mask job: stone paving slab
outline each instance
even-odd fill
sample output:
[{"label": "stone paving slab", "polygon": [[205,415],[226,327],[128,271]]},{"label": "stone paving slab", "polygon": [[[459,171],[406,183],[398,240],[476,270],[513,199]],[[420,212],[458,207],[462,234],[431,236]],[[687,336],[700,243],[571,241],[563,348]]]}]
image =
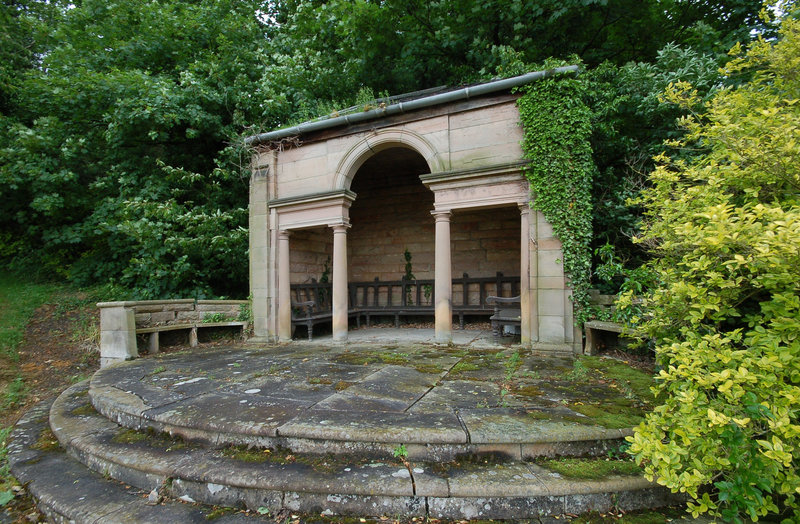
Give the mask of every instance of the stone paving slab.
[{"label": "stone paving slab", "polygon": [[146,411],[143,415],[148,419],[174,426],[196,429],[209,434],[224,433],[276,437],[278,427],[299,415],[308,403],[284,399],[275,399],[258,395],[238,395],[227,393],[216,393],[212,392],[193,398],[184,400],[159,408]]},{"label": "stone paving slab", "polygon": [[314,439],[397,443],[454,444],[466,443],[467,439],[457,416],[452,413],[420,413],[374,412],[365,417],[365,412],[349,411],[338,411],[319,409],[308,411],[302,416],[280,427],[279,434],[288,437]]},{"label": "stone paving slab", "polygon": [[337,393],[335,386],[330,384],[312,384],[306,381],[299,381],[291,377],[285,378],[273,378],[256,381],[233,388],[227,388],[229,392],[243,396],[252,395],[258,395],[271,398],[304,403],[306,407],[311,407]]},{"label": "stone paving slab", "polygon": [[[137,433],[121,428],[90,409],[85,383],[71,387],[52,405],[50,418],[60,420],[59,434],[72,454],[96,471],[141,489],[136,491],[86,470],[62,453],[30,448],[47,435],[47,410],[38,406],[22,419],[11,437],[9,462],[20,480],[30,482],[29,488],[53,519],[83,522],[202,522],[208,516],[208,507],[169,502],[156,506],[146,506],[146,492],[155,487],[163,494],[190,501],[268,509],[273,515],[282,510],[311,514],[392,515],[462,519],[467,518],[517,519],[596,509],[604,512],[614,505],[630,509],[664,503],[664,490],[636,477],[611,477],[602,481],[569,481],[529,463],[458,462],[448,465],[411,462],[407,467],[398,461],[371,460],[363,457],[288,456],[284,454],[277,460],[255,461],[245,456],[270,457],[272,452],[204,448],[150,433]],[[252,522],[240,513],[221,517],[217,522]]]},{"label": "stone paving slab", "polygon": [[[27,412],[15,427],[9,439],[9,464],[15,477],[24,484],[36,500],[39,508],[53,521],[63,521],[83,523],[190,522],[208,522],[208,517],[213,508],[168,501],[164,501],[157,505],[148,505],[146,493],[95,473],[66,455],[63,450],[43,451],[32,447],[48,429],[48,415],[52,403],[45,401]],[[222,524],[237,524],[274,521],[257,515],[247,516],[239,513],[215,517],[214,522]]]},{"label": "stone paving slab", "polygon": [[464,464],[448,472],[449,497],[483,497],[500,494],[508,497],[550,495],[549,491],[538,475],[534,474],[527,466],[527,464],[515,462],[503,464],[483,464],[479,463]]},{"label": "stone paving slab", "polygon": [[501,400],[500,387],[495,383],[460,380],[452,380],[444,382],[437,386],[411,407],[410,412],[438,412],[456,409],[460,411],[464,409],[475,408],[481,405],[497,405]]},{"label": "stone paving slab", "polygon": [[[99,371],[92,380],[91,399],[100,412],[127,427],[138,428],[147,426],[222,445],[232,442],[259,445],[290,445],[306,451],[346,450],[344,443],[375,443],[374,452],[385,451],[384,445],[406,444],[423,453],[427,446],[430,459],[454,456],[442,447],[464,444],[502,452],[514,458],[533,456],[541,449],[546,456],[559,452],[553,446],[563,442],[565,454],[583,453],[598,448],[588,441],[617,441],[627,433],[598,427],[568,407],[606,387],[565,379],[572,368],[572,360],[531,354],[498,345],[489,348],[445,347],[419,343],[403,346],[361,342],[340,344],[296,343],[260,348],[251,347],[191,352],[123,363]],[[508,387],[508,371],[515,373],[513,387]],[[607,395],[619,395],[608,387]],[[547,417],[549,412],[562,416]]]},{"label": "stone paving slab", "polygon": [[411,402],[390,398],[383,398],[374,394],[359,394],[347,391],[348,392],[336,393],[314,405],[314,410],[323,410],[345,412],[349,413],[358,412],[363,416],[375,416],[375,412],[392,412],[402,414],[413,404],[413,399]]},{"label": "stone paving slab", "polygon": [[609,429],[598,426],[547,420],[531,417],[526,411],[507,408],[495,408],[493,409],[475,409],[461,410],[460,415],[470,435],[471,442],[476,444],[501,442],[516,443],[563,442],[586,440],[618,439],[624,436],[623,431],[616,429]]}]

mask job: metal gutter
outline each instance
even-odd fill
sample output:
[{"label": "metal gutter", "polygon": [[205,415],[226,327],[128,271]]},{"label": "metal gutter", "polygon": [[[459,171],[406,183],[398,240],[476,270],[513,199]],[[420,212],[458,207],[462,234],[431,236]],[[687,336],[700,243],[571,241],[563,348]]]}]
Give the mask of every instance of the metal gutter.
[{"label": "metal gutter", "polygon": [[511,89],[541,79],[560,74],[578,74],[579,68],[576,64],[547,70],[532,72],[522,75],[490,82],[413,100],[394,104],[368,111],[321,120],[307,122],[294,126],[252,136],[245,138],[245,145],[252,147],[260,144],[282,139],[286,137],[314,132],[339,126],[350,125],[373,119],[395,115],[433,106]]}]

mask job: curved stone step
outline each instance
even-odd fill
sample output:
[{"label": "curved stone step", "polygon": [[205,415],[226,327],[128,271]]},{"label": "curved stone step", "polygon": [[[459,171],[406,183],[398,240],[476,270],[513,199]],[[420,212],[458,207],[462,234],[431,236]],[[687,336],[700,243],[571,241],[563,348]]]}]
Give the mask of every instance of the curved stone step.
[{"label": "curved stone step", "polygon": [[243,444],[260,447],[283,447],[299,453],[357,453],[390,459],[396,446],[404,444],[412,460],[448,462],[461,455],[502,453],[515,460],[554,455],[574,456],[603,454],[622,445],[630,430],[610,429],[577,421],[581,416],[556,403],[499,407],[480,406],[480,399],[502,399],[498,385],[487,381],[442,379],[459,359],[445,354],[436,357],[430,367],[440,372],[421,372],[407,365],[350,365],[337,362],[337,354],[320,362],[319,348],[313,348],[317,355],[303,360],[302,354],[236,350],[222,351],[191,358],[185,356],[133,361],[102,369],[91,380],[90,397],[95,409],[120,425],[137,430],[147,428],[216,446]]},{"label": "curved stone step", "polygon": [[24,484],[36,501],[38,507],[50,521],[59,522],[92,523],[102,522],[107,524],[122,523],[155,522],[205,523],[213,518],[215,523],[228,524],[275,522],[254,512],[247,515],[240,512],[222,514],[215,508],[166,500],[154,505],[148,503],[147,493],[99,475],[65,454],[63,449],[50,445],[49,422],[50,402],[42,402],[26,413],[13,430],[8,440],[8,461],[13,475]]},{"label": "curved stone step", "polygon": [[262,462],[246,462],[222,450],[193,445],[161,435],[134,432],[120,427],[93,411],[89,404],[86,383],[69,388],[53,404],[50,416],[51,429],[69,452],[93,470],[144,490],[158,489],[173,497],[217,505],[268,509],[274,514],[282,510],[314,514],[387,515],[424,516],[455,519],[513,519],[593,510],[606,511],[614,507],[627,510],[671,504],[676,501],[665,490],[639,477],[612,477],[599,481],[569,481],[532,463],[471,464],[455,466],[413,462],[408,469],[400,463],[348,457],[326,457],[299,455],[279,461],[269,460],[269,452],[250,452],[268,459]]}]

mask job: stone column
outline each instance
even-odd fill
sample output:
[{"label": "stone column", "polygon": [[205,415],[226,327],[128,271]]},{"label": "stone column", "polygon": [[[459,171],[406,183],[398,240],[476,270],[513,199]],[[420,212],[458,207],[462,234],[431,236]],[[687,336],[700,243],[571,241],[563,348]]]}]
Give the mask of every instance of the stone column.
[{"label": "stone column", "polygon": [[432,211],[435,220],[435,341],[439,343],[450,343],[452,339],[452,283],[451,270],[450,211]]},{"label": "stone column", "polygon": [[332,320],[333,340],[344,341],[348,336],[348,278],[347,255],[347,230],[351,225],[343,223],[330,226],[333,230],[333,271],[332,294]]},{"label": "stone column", "polygon": [[285,230],[280,230],[278,234],[278,335],[279,341],[290,341],[292,336],[291,321],[291,306],[290,271],[290,249],[289,240],[290,232]]},{"label": "stone column", "polygon": [[519,204],[521,216],[520,253],[520,289],[521,311],[521,342],[524,346],[528,346],[532,343],[531,330],[531,318],[530,313],[531,309],[530,296],[530,213],[529,204],[527,202]]}]

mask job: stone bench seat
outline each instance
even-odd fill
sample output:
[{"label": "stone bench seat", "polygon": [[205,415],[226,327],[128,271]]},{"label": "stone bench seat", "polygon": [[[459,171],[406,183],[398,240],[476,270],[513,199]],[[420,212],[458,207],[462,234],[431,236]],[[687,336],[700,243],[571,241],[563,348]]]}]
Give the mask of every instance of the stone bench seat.
[{"label": "stone bench seat", "polygon": [[588,321],[584,323],[585,337],[585,342],[584,353],[590,355],[596,353],[598,340],[601,332],[622,333],[624,326],[621,324],[613,322],[601,321]]},{"label": "stone bench seat", "polygon": [[250,323],[245,314],[249,309],[249,302],[240,300],[214,300],[171,299],[165,300],[125,301],[99,303],[101,322],[101,368],[115,362],[138,358],[137,335],[148,335],[148,352],[152,354],[159,351],[159,333],[185,330],[189,330],[189,343],[193,348],[198,345],[197,330],[203,328],[240,327],[244,338],[250,327]]},{"label": "stone bench seat", "polygon": [[494,336],[500,336],[502,330],[502,326],[510,325],[511,326],[521,326],[521,296],[509,297],[501,297],[491,296],[486,299],[486,303],[494,303],[494,308],[493,313],[489,320],[490,320]]},{"label": "stone bench seat", "polygon": [[223,321],[219,322],[199,322],[150,326],[135,329],[137,335],[144,334],[148,334],[148,353],[155,354],[159,352],[159,333],[164,332],[182,330],[186,329],[190,330],[189,339],[189,343],[192,348],[198,346],[198,337],[197,332],[199,328],[239,327],[241,327],[243,336],[247,331],[250,323],[246,321]]}]

